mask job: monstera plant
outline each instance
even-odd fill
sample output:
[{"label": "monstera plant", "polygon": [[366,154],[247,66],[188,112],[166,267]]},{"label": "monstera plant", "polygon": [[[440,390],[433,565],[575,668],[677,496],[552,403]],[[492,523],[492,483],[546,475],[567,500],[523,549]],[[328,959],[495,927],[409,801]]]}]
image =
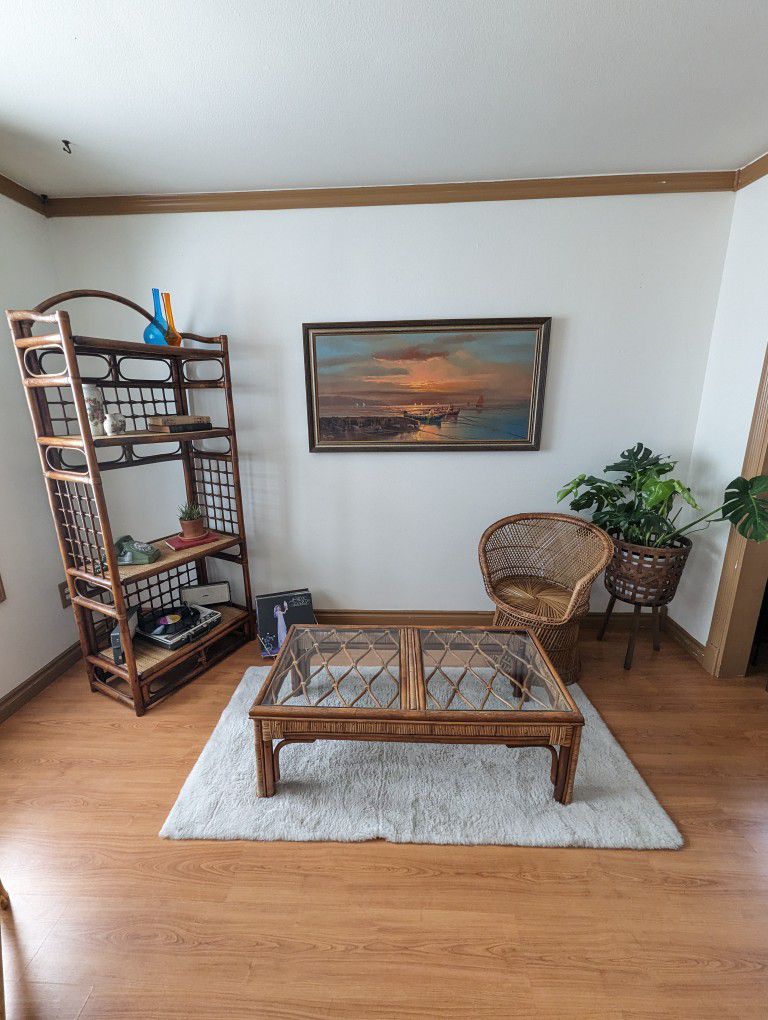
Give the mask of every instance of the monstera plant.
[{"label": "monstera plant", "polygon": [[654,607],[666,604],[674,595],[691,546],[688,536],[718,521],[729,521],[744,538],[757,542],[768,540],[768,476],[738,477],[727,485],[722,503],[706,513],[681,516],[686,506],[697,512],[701,509],[689,487],[672,475],[677,463],[668,457],[655,454],[641,442],[623,452],[619,460],[605,467],[605,473],[618,476],[610,479],[581,473],[557,493],[558,502],[570,498],[570,507],[576,511],[589,511],[592,521],[607,531],[614,539],[615,554],[605,573],[605,584],[612,596],[626,602]]},{"label": "monstera plant", "polygon": [[730,521],[746,539],[761,542],[768,538],[768,476],[756,476],[751,479],[737,477],[727,486],[722,503],[712,510],[682,524],[678,523],[684,503],[696,510],[701,509],[690,489],[678,479],[670,477],[678,462],[656,454],[639,442],[634,448],[623,451],[618,461],[605,467],[605,472],[620,475],[615,480],[580,474],[557,493],[558,502],[572,496],[570,507],[577,511],[591,510],[592,520],[614,536],[631,543],[648,547],[667,547],[689,533],[702,530],[716,521]]}]

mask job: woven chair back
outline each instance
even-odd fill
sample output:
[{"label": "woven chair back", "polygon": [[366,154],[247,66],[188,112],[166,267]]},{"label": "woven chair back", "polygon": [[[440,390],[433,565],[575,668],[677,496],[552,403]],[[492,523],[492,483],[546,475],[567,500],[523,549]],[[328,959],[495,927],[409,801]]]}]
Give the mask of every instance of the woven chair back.
[{"label": "woven chair back", "polygon": [[595,525],[574,516],[544,513],[508,517],[491,526],[481,540],[481,551],[484,555],[488,581],[493,585],[502,578],[524,575],[542,578],[571,589],[583,578],[602,568],[613,553],[613,547],[610,537]]}]

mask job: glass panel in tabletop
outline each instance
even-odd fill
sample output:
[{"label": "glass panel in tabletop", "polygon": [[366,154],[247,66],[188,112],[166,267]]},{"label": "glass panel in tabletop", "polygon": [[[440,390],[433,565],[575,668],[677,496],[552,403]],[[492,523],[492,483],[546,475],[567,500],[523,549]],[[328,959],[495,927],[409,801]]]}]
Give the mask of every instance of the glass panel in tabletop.
[{"label": "glass panel in tabletop", "polygon": [[566,695],[529,634],[523,631],[497,631],[481,629],[466,629],[422,628],[420,632],[427,711],[572,711]]},{"label": "glass panel in tabletop", "polygon": [[400,707],[400,639],[398,629],[313,627],[295,627],[279,653],[268,688],[261,699],[260,704],[291,707],[395,709]]}]

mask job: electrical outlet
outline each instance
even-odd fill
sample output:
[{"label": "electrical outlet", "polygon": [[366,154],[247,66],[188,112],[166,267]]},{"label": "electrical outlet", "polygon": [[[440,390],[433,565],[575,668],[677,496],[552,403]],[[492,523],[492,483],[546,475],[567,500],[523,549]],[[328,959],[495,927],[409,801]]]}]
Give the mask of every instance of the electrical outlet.
[{"label": "electrical outlet", "polygon": [[61,604],[64,609],[69,609],[71,606],[70,592],[66,581],[59,582],[58,588]]}]

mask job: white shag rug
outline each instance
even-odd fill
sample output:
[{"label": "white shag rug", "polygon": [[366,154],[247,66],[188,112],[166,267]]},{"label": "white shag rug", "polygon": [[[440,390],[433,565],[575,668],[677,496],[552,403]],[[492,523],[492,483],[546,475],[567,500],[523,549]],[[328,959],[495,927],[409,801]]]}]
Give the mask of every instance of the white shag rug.
[{"label": "white shag rug", "polygon": [[161,831],[163,838],[275,841],[362,841],[380,838],[399,843],[444,844],[494,844],[528,846],[654,849],[679,849],[684,839],[578,685],[569,688],[585,719],[572,805],[565,807],[554,800],[549,775],[551,756],[545,748],[508,749],[502,746],[408,744],[338,741],[287,745],[281,752],[282,779],[273,798],[256,797],[253,724],[247,714],[269,668],[253,667],[248,669],[187,779]]}]

